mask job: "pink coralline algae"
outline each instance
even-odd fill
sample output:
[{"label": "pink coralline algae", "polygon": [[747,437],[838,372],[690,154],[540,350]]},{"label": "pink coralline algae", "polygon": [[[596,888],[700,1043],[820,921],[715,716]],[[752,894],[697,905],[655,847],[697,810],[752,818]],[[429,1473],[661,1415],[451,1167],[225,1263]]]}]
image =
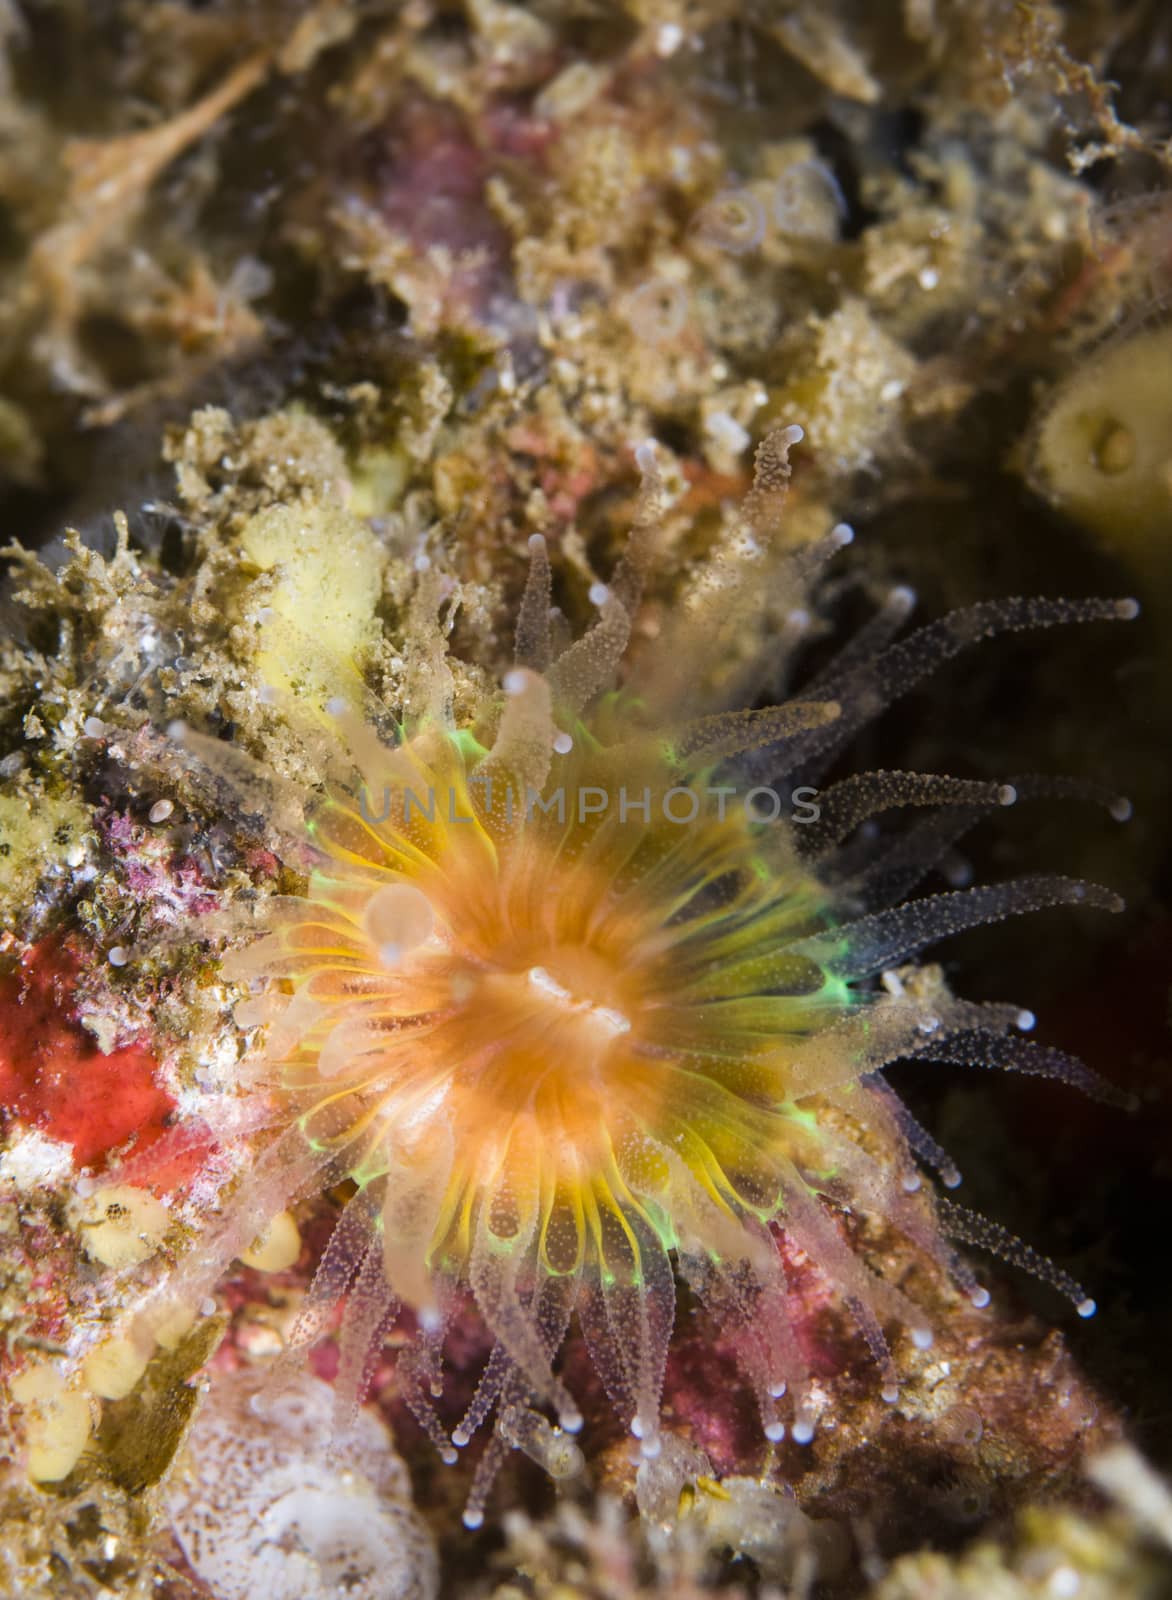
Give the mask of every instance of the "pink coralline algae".
[{"label": "pink coralline algae", "polygon": [[152,924],[164,925],[181,917],[203,916],[217,908],[218,898],[207,887],[202,869],[192,855],[176,858],[172,839],[165,833],[144,827],[125,812],[112,810],[98,815],[97,826],[106,849],[119,865],[127,887],[139,905],[147,911]]}]

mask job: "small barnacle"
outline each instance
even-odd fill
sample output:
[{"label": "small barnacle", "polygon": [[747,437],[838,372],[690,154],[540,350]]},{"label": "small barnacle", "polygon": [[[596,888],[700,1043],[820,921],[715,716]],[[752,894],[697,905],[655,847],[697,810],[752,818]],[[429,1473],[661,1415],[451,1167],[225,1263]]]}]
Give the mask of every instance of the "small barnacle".
[{"label": "small barnacle", "polygon": [[87,1194],[77,1205],[77,1224],[87,1255],[107,1266],[117,1268],[136,1264],[149,1258],[157,1248],[170,1223],[170,1216],[166,1208],[150,1191],[122,1183],[106,1185]]},{"label": "small barnacle", "polygon": [[689,309],[689,295],[686,285],[655,277],[641,284],[626,298],[623,309],[626,320],[636,336],[650,344],[657,345],[669,343],[680,335],[686,325]]},{"label": "small barnacle", "polygon": [[972,1526],[980,1523],[988,1514],[991,1498],[989,1486],[975,1471],[966,1469],[958,1472],[951,1483],[937,1491],[934,1497],[938,1509],[949,1521],[961,1526]]},{"label": "small barnacle", "polygon": [[938,1420],[936,1427],[939,1437],[953,1446],[971,1451],[979,1445],[984,1433],[984,1421],[979,1411],[971,1405],[959,1404],[952,1407]]},{"label": "small barnacle", "polygon": [[746,186],[719,191],[695,217],[692,227],[696,237],[734,255],[748,254],[760,245],[765,235],[767,221],[766,208],[758,195]]},{"label": "small barnacle", "polygon": [[773,220],[781,233],[788,236],[825,242],[836,241],[847,214],[847,204],[842,188],[830,167],[821,161],[812,159],[795,162],[783,171],[774,184],[772,204]]},{"label": "small barnacle", "polygon": [[[861,725],[973,642],[999,632],[1134,615],[1133,602],[1008,600],[978,605],[899,638],[910,596],[898,589],[840,656],[788,703],[738,710],[745,673],[724,674],[719,657],[764,617],[799,607],[817,567],[850,540],[848,528],[787,553],[778,529],[797,426],[766,438],[743,514],[645,654],[627,653],[665,499],[652,443],[636,452],[644,487],[628,550],[607,582],[590,586],[594,623],[567,644],[543,538],[533,536],[511,671],[471,723],[456,724],[439,625],[420,602],[412,717],[390,744],[341,699],[303,713],[332,748],[332,778],[308,806],[313,871],[304,890],[261,902],[256,941],[226,959],[225,975],[254,990],[237,1021],[269,1030],[248,1071],[285,1126],[250,1168],[219,1222],[133,1314],[140,1334],[208,1294],[222,1272],[294,1198],[347,1177],[355,1186],[290,1336],[293,1351],[314,1343],[345,1296],[338,1389],[353,1404],[390,1327],[408,1309],[398,1370],[405,1399],[448,1461],[495,1412],[495,1432],[477,1468],[464,1520],[478,1527],[494,1473],[508,1448],[522,1448],[559,1477],[576,1471],[582,1413],[555,1361],[574,1317],[610,1397],[646,1461],[661,1452],[660,1403],[680,1276],[723,1323],[759,1405],[764,1439],[810,1441],[817,1416],[784,1250],[800,1250],[833,1289],[864,1335],[888,1401],[901,1381],[886,1330],[903,1326],[920,1349],[932,1342],[924,1311],[856,1254],[835,1221],[844,1207],[883,1217],[981,1305],[989,1301],[947,1236],[983,1244],[1029,1267],[1088,1313],[1094,1306],[1074,1281],[999,1228],[934,1199],[915,1167],[948,1164],[881,1076],[896,1059],[1000,1066],[1096,1088],[1097,1080],[1069,1056],[1023,1041],[1019,1006],[966,1003],[910,963],[931,941],[1015,914],[1068,903],[1117,909],[1114,895],[1078,880],[1040,876],[906,900],[967,824],[1015,796],[1003,784],[883,771],[812,787]],[[471,1402],[453,1430],[439,1411],[446,1333],[470,1298],[495,1342]],[[923,807],[921,824],[861,850],[859,830],[875,814]]]}]

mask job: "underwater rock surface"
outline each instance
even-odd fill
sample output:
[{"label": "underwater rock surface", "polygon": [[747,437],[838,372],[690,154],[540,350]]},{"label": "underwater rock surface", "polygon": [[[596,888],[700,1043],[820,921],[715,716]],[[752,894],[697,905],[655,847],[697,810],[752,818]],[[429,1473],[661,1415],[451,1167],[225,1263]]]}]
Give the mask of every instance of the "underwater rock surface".
[{"label": "underwater rock surface", "polygon": [[1166,8],[964,0],[538,0],[216,0],[0,3],[0,503],[7,546],[0,619],[0,1598],[642,1595],[1156,1597],[1169,1585],[1167,1288],[1148,1236],[1169,1201],[1168,707],[1170,162]]}]

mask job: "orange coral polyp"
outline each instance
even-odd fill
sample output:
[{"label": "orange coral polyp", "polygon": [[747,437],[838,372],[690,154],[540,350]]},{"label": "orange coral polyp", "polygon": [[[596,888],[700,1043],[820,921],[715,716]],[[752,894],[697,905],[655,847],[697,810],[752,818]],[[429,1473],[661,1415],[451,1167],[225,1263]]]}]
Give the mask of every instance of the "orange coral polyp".
[{"label": "orange coral polyp", "polygon": [[[364,739],[352,793],[333,793],[312,824],[321,859],[304,899],[283,902],[273,935],[228,963],[235,978],[279,977],[293,993],[268,1042],[275,1087],[297,1107],[308,1142],[331,1153],[370,1195],[385,1277],[396,1297],[435,1320],[450,1290],[469,1284],[524,1386],[556,1405],[564,1425],[576,1411],[549,1366],[574,1298],[614,1399],[652,1451],[675,1281],[668,1251],[704,1255],[718,1276],[750,1275],[738,1292],[743,1313],[781,1277],[778,1254],[745,1220],[773,1221],[784,1211],[787,1174],[811,1159],[809,1119],[792,1114],[789,1070],[800,1043],[856,1006],[850,986],[784,948],[827,927],[827,895],[795,856],[789,832],[726,805],[677,823],[663,799],[698,789],[715,740],[734,743],[733,722],[692,735],[697,765],[680,759],[690,740],[619,725],[610,706],[606,747],[581,726],[541,792],[532,788],[558,738],[545,681],[529,672],[510,697],[520,749],[499,735],[493,750],[430,730],[390,750]],[[772,1392],[803,1385],[803,1371],[772,1347],[763,1354],[762,1396],[774,1430]],[[818,706],[786,709],[787,730],[815,728],[834,714]],[[619,777],[639,803],[612,804]]]},{"label": "orange coral polyp", "polygon": [[[786,1063],[795,1041],[851,1007],[850,991],[801,958],[778,959],[770,945],[819,930],[825,896],[775,841],[737,812],[687,825],[601,815],[568,826],[534,808],[520,829],[473,797],[478,787],[448,765],[442,771],[472,809],[426,823],[420,808],[396,797],[376,824],[339,797],[326,808],[314,832],[327,857],[305,900],[278,932],[276,952],[260,947],[237,961],[237,973],[278,973],[313,1004],[295,1008],[305,1029],[280,1073],[283,1087],[309,1099],[308,1118],[350,1096],[354,1169],[379,1168],[392,1189],[396,1163],[422,1164],[417,1150],[430,1117],[452,1130],[449,1181],[433,1183],[428,1261],[456,1261],[472,1235],[472,1214],[508,1192],[513,1225],[506,1234],[489,1219],[491,1237],[516,1241],[530,1230],[537,1259],[549,1260],[545,1232],[535,1217],[541,1194],[577,1191],[558,1227],[588,1229],[568,1250],[573,1260],[606,1259],[596,1205],[647,1210],[616,1157],[615,1144],[664,1148],[653,1162],[657,1212],[671,1216],[672,1152],[712,1202],[728,1208],[765,1128],[784,1150],[807,1135],[770,1108],[787,1102]],[[603,790],[602,784],[586,759],[570,786]],[[671,1226],[660,1219],[652,1230],[665,1248],[675,1243]],[[660,796],[680,775],[662,770],[652,791]],[[639,775],[650,778],[654,766],[645,754]],[[434,1148],[424,1164],[443,1165]],[[440,787],[428,769],[428,795]]]},{"label": "orange coral polyp", "polygon": [[[908,607],[900,590],[804,700],[737,713],[721,703],[726,671],[707,676],[712,656],[766,621],[775,594],[800,602],[817,556],[770,553],[794,428],[765,440],[743,530],[731,534],[660,640],[658,660],[634,662],[622,696],[608,696],[631,632],[659,491],[652,450],[639,451],[645,494],[629,552],[607,587],[595,585],[596,624],[559,655],[553,648],[549,559],[537,537],[503,699],[473,731],[452,725],[443,642],[423,629],[417,679],[426,710],[393,747],[345,710],[332,727],[349,774],[331,788],[309,826],[318,861],[306,893],[262,903],[262,939],[224,962],[227,977],[279,987],[239,1008],[241,1026],[270,1021],[255,1081],[273,1094],[288,1123],[178,1277],[188,1298],[206,1294],[230,1260],[290,1198],[349,1174],[358,1186],[328,1246],[292,1336],[295,1348],[317,1339],[345,1294],[339,1385],[355,1397],[401,1304],[415,1308],[417,1329],[399,1359],[405,1397],[448,1460],[496,1408],[496,1432],[477,1474],[466,1518],[475,1527],[500,1454],[517,1445],[563,1475],[578,1457],[530,1402],[550,1404],[567,1432],[582,1420],[552,1363],[575,1315],[606,1388],[645,1454],[653,1455],[678,1272],[731,1331],[771,1441],[784,1434],[777,1401],[787,1394],[797,1441],[812,1437],[808,1376],[796,1336],[781,1237],[808,1258],[851,1311],[894,1399],[899,1381],[884,1329],[901,1324],[922,1348],[931,1339],[919,1310],[855,1254],[835,1219],[842,1208],[881,1216],[984,1305],[989,1298],[942,1236],[937,1207],[913,1162],[954,1170],[880,1077],[898,1057],[997,1064],[1095,1087],[1079,1063],[1013,1038],[1021,1010],[953,999],[937,974],[904,967],[932,940],[1012,914],[1069,902],[1117,909],[1115,897],[1075,880],[1042,877],[901,902],[959,831],[946,817],[1005,804],[1005,787],[913,773],[873,773],[826,789],[816,827],[756,818],[747,798],[765,774],[785,792],[884,706],[975,639],[998,631],[1133,616],[1131,602],[1011,600],[977,606],[893,643]],[[496,1344],[466,1415],[449,1435],[436,1410],[444,1333],[454,1305],[470,1292]],[[1079,1285],[1002,1231],[952,1207],[950,1231],[1020,1261],[1088,1310]],[[899,806],[937,807],[928,829],[891,838],[872,854],[839,847],[868,816]],[[139,1314],[158,1322],[166,1297]],[[844,543],[833,529],[819,555]]]}]

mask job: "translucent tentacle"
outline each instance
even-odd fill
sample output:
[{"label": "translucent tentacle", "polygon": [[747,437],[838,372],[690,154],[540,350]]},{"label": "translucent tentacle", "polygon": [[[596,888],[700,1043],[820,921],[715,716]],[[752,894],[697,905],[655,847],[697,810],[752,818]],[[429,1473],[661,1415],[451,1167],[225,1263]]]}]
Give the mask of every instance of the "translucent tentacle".
[{"label": "translucent tentacle", "polygon": [[492,1233],[489,1224],[492,1207],[486,1202],[482,1206],[468,1268],[469,1280],[484,1319],[534,1391],[553,1405],[565,1430],[575,1433],[582,1424],[579,1408],[560,1379],[553,1373],[540,1330],[519,1289],[523,1267],[530,1271],[535,1267],[531,1246],[537,1218],[527,1207],[519,1229],[506,1243]]},{"label": "translucent tentacle", "polygon": [[157,1329],[209,1296],[232,1262],[264,1232],[274,1216],[304,1194],[321,1186],[323,1172],[333,1166],[334,1151],[315,1152],[295,1125],[262,1154],[249,1173],[249,1181],[229,1200],[224,1215],[187,1251],[157,1290],[151,1291],[134,1304],[130,1319],[136,1338],[153,1342]]},{"label": "translucent tentacle", "polygon": [[1119,897],[1102,887],[1062,876],[1038,876],[927,897],[897,908],[858,919],[830,933],[795,942],[788,948],[817,962],[826,971],[853,981],[899,965],[926,945],[965,930],[1016,915],[1062,904],[1079,904],[1115,912],[1123,909]]},{"label": "translucent tentacle", "polygon": [[873,660],[892,642],[914,609],[916,596],[911,588],[901,585],[891,589],[877,610],[847,641],[837,652],[827,669],[812,680],[810,686],[820,693],[822,688],[846,680],[856,669]]},{"label": "translucent tentacle", "polygon": [[840,713],[836,703],[798,701],[754,711],[716,713],[686,724],[672,740],[672,757],[674,762],[694,772],[732,755],[779,743],[811,729],[832,723]]},{"label": "translucent tentacle", "polygon": [[778,1399],[789,1393],[796,1413],[802,1413],[809,1384],[809,1370],[794,1333],[794,1316],[777,1241],[764,1225],[747,1216],[743,1224],[750,1254],[740,1260],[681,1255],[681,1267],[698,1296],[736,1339],[738,1357],[755,1390],[766,1438],[776,1443],[786,1432],[779,1416]]},{"label": "translucent tentacle", "polygon": [[377,1239],[376,1230],[381,1198],[371,1186],[354,1196],[344,1209],[334,1228],[287,1339],[287,1349],[291,1351],[304,1349],[314,1344],[325,1332],[332,1314],[364,1262],[367,1251]]},{"label": "translucent tentacle", "polygon": [[629,615],[633,616],[641,597],[644,578],[650,565],[652,531],[660,526],[666,509],[667,497],[658,461],[656,440],[648,439],[636,449],[635,456],[641,479],[638,503],[626,549],[611,580],[610,591]]},{"label": "translucent tentacle", "polygon": [[1011,777],[1009,781],[1021,799],[1031,800],[1038,799],[1078,800],[1104,808],[1117,822],[1127,822],[1133,813],[1130,801],[1109,785],[1093,780],[1063,775],[1025,774]]},{"label": "translucent tentacle", "polygon": [[454,1464],[458,1458],[457,1452],[446,1432],[434,1405],[431,1392],[434,1385],[435,1358],[421,1333],[413,1344],[399,1353],[396,1365],[396,1375],[404,1402],[445,1463]]},{"label": "translucent tentacle", "polygon": [[1015,789],[1009,785],[910,772],[877,770],[851,776],[819,792],[820,819],[803,827],[800,843],[804,860],[816,859],[836,848],[846,836],[864,820],[897,807],[952,805],[991,807],[1011,805],[1017,797]]},{"label": "translucent tentacle", "polygon": [[[789,604],[805,595],[813,571],[853,536],[841,525],[826,538],[783,553],[778,536],[790,473],[789,451],[804,437],[800,427],[792,425],[774,428],[757,447],[753,487],[740,514],[727,524],[707,559],[679,600],[656,660],[638,662],[631,684],[653,721],[664,719],[679,704],[729,703],[729,674],[746,665],[741,657],[745,627],[760,618],[774,595],[786,595]],[[717,691],[709,682],[715,665],[723,681]],[[706,640],[706,651],[696,651],[690,643],[696,636]],[[687,647],[672,649],[676,637]]]},{"label": "translucent tentacle", "polygon": [[388,1282],[405,1303],[417,1310],[432,1312],[435,1308],[435,1281],[429,1267],[429,1254],[452,1174],[455,1153],[451,1128],[437,1119],[428,1146],[417,1152],[404,1152],[385,1185],[383,1209],[383,1246],[384,1268]]},{"label": "translucent tentacle", "polygon": [[409,672],[404,702],[413,725],[451,726],[454,685],[447,652],[447,643],[440,620],[442,602],[445,596],[443,575],[432,567],[420,573],[417,586],[409,605],[408,628],[415,647],[408,654]]},{"label": "translucent tentacle", "polygon": [[1079,1315],[1085,1318],[1093,1315],[1096,1309],[1095,1303],[1073,1277],[999,1224],[976,1214],[951,1201],[941,1200],[938,1205],[940,1220],[946,1232],[953,1238],[981,1248],[1026,1271],[1038,1280],[1047,1284],[1071,1301]]},{"label": "translucent tentacle", "polygon": [[[877,843],[874,838],[860,838],[819,861],[819,872],[824,881],[835,886],[839,896],[858,911],[879,910],[903,900],[933,869],[943,865],[953,844],[987,814],[988,802],[978,806],[956,805],[954,809],[928,817],[888,841]],[[1106,785],[1074,778],[1025,775],[1011,777],[1003,787],[1014,792],[1018,802],[1047,798],[1072,798],[1103,806],[1117,821],[1126,821],[1131,815],[1130,802]],[[800,843],[805,847],[811,842],[804,830]],[[825,805],[826,791],[818,797],[820,805]]]},{"label": "translucent tentacle", "polygon": [[540,673],[548,668],[552,652],[550,615],[552,592],[551,573],[545,539],[538,533],[529,538],[530,566],[526,586],[518,612],[515,637],[515,658],[518,666]]},{"label": "translucent tentacle", "polygon": [[335,1412],[340,1428],[351,1427],[369,1387],[382,1346],[399,1310],[399,1302],[386,1281],[381,1249],[377,1237],[372,1242],[351,1290],[339,1346],[340,1362],[335,1384]]},{"label": "translucent tentacle", "polygon": [[[844,714],[832,728],[809,734],[786,751],[787,764],[778,777],[800,768],[809,773],[813,761],[828,762],[859,728],[934,673],[945,662],[978,641],[1008,633],[1090,621],[1131,620],[1139,613],[1134,600],[1049,600],[1034,597],[982,602],[952,613],[920,629],[870,661],[838,677],[832,672],[812,684],[810,693],[841,702]],[[746,773],[757,773],[750,757]]]},{"label": "translucent tentacle", "polygon": [[493,1484],[508,1453],[509,1445],[499,1434],[493,1434],[489,1438],[475,1470],[473,1481],[462,1516],[463,1524],[470,1530],[477,1530],[483,1525],[485,1507]]},{"label": "translucent tentacle", "polygon": [[858,1258],[838,1232],[820,1202],[811,1195],[800,1175],[792,1169],[786,1183],[784,1228],[818,1264],[820,1272],[839,1286],[880,1368],[885,1396],[893,1398],[898,1391],[898,1377],[876,1313],[879,1308],[911,1329],[922,1326],[922,1317],[901,1292],[874,1274]]},{"label": "translucent tentacle", "polygon": [[560,715],[577,716],[592,698],[609,685],[626,648],[630,633],[630,613],[603,585],[591,594],[599,604],[600,618],[587,633],[564,651],[553,664],[546,676],[555,710]]},{"label": "translucent tentacle", "polygon": [[452,1442],[459,1448],[465,1447],[483,1424],[502,1393],[506,1381],[515,1368],[505,1346],[498,1342],[493,1347],[487,1364],[478,1382],[471,1402],[452,1435]]},{"label": "translucent tentacle", "polygon": [[[490,754],[481,765],[477,776],[486,779],[497,779],[499,787],[508,786],[514,797],[507,810],[514,830],[523,826],[527,796],[530,791],[540,793],[548,777],[556,731],[552,715],[550,686],[545,678],[527,669],[515,668],[505,678],[506,702],[499,729]],[[494,795],[491,804],[491,820],[499,828],[506,808],[503,796]]]},{"label": "translucent tentacle", "polygon": [[601,1267],[596,1281],[585,1281],[579,1303],[579,1318],[599,1371],[615,1403],[648,1458],[658,1452],[659,1404],[675,1307],[674,1277],[666,1251],[646,1221],[633,1208],[620,1209],[606,1202],[596,1206],[593,1223]]},{"label": "translucent tentacle", "polygon": [[876,1000],[861,1013],[851,1013],[803,1041],[799,1052],[787,1060],[790,1095],[798,1102],[840,1084],[853,1082],[905,1054],[923,1033],[934,1031],[941,1025],[942,1003],[948,998],[933,996],[917,1002],[906,994],[897,998]]},{"label": "translucent tentacle", "polygon": [[915,1059],[999,1069],[1058,1080],[1080,1090],[1093,1099],[1123,1108],[1133,1108],[1134,1100],[1068,1052],[1029,1041],[976,1030],[965,1030],[950,1036],[934,1037],[909,1053]]},{"label": "translucent tentacle", "polygon": [[836,891],[836,897],[856,912],[879,911],[900,903],[935,868],[941,867],[955,843],[987,814],[987,809],[955,806],[924,817],[885,844],[868,838],[850,842],[833,857],[819,864],[820,877]]},{"label": "translucent tentacle", "polygon": [[880,1372],[882,1380],[882,1397],[889,1402],[896,1401],[899,1391],[899,1377],[888,1343],[881,1326],[870,1305],[856,1296],[848,1295],[845,1299],[846,1307],[862,1333],[873,1360]]},{"label": "translucent tentacle", "polygon": [[882,1096],[910,1150],[928,1167],[937,1173],[942,1184],[949,1189],[960,1187],[962,1176],[954,1161],[932,1135],[915,1117],[895,1092],[878,1075],[863,1081]]}]

